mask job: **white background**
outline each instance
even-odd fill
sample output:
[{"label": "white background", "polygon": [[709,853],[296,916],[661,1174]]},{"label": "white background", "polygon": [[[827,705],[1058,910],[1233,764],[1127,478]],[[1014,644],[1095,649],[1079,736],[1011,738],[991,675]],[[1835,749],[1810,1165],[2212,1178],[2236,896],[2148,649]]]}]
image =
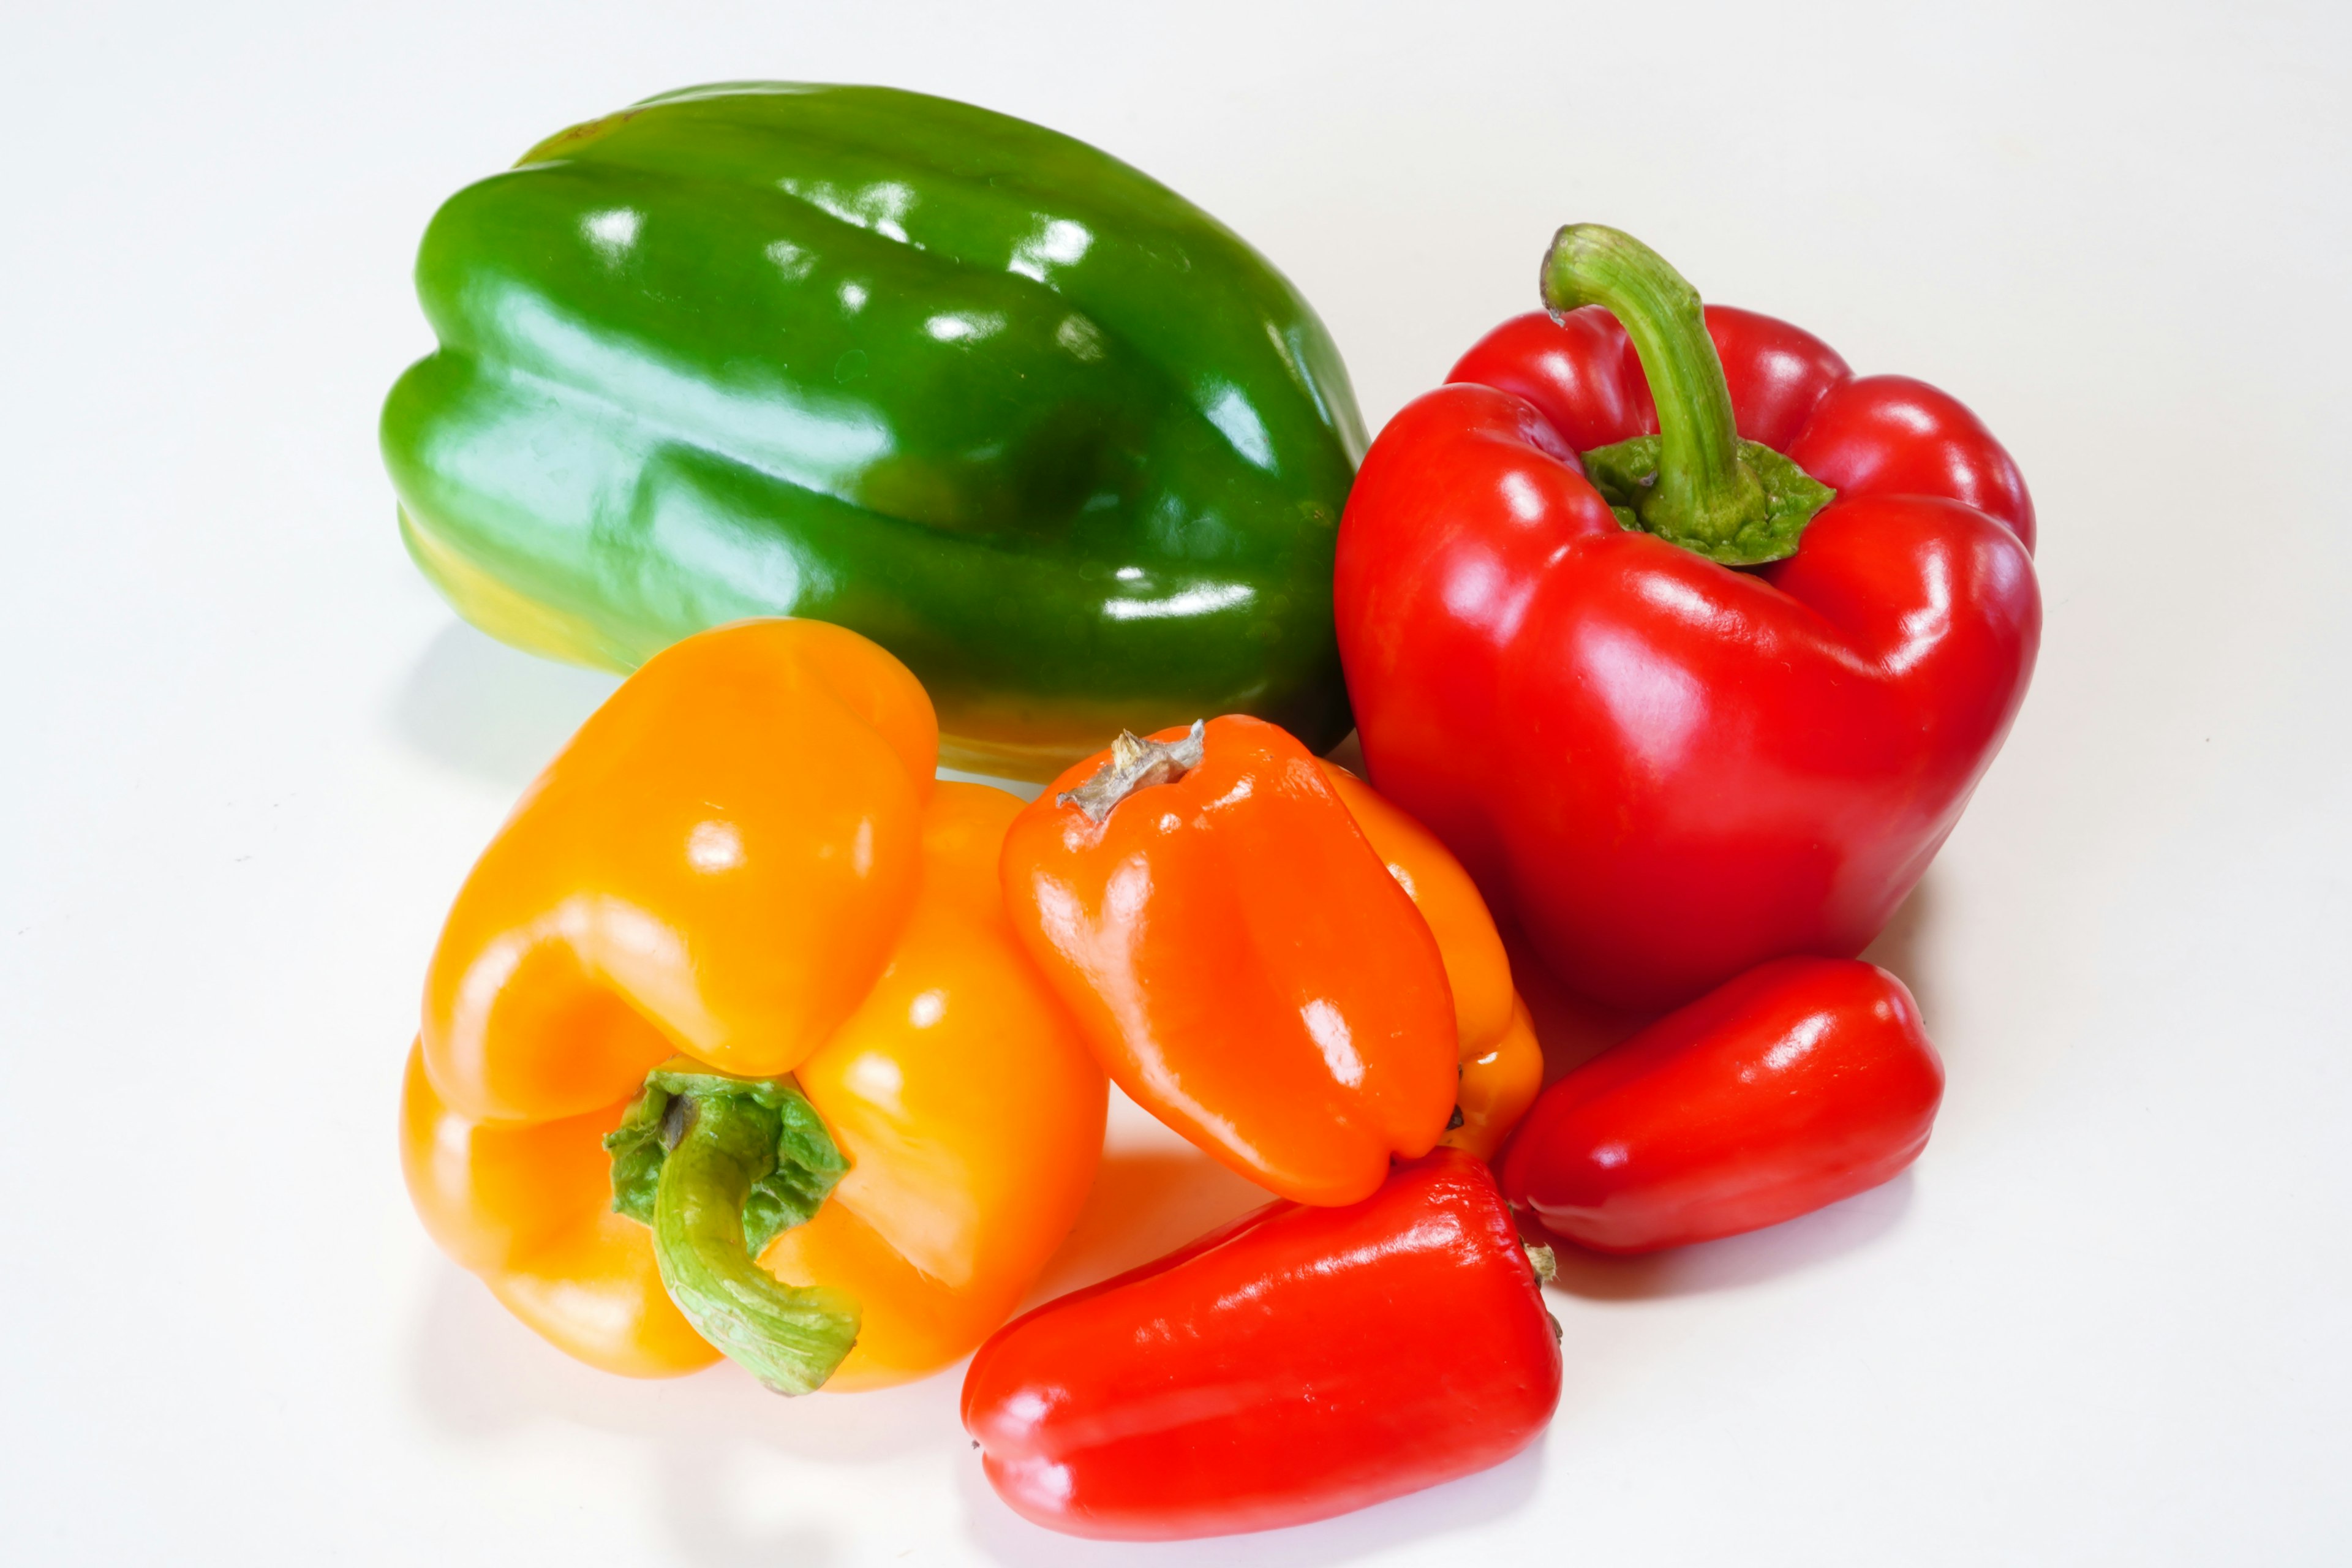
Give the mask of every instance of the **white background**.
[{"label": "white background", "polygon": [[[1484,5],[504,5],[406,0],[399,5],[11,6],[0,55],[0,1035],[9,1108],[0,1149],[0,1553],[17,1563],[2314,1563],[2352,1561],[2352,1170],[2346,1024],[2352,930],[2346,288],[2352,33],[2334,5],[1563,3]],[[2040,504],[2048,637],[2023,718],[1957,835],[1878,952],[1917,989],[1952,1077],[1934,1145],[1895,1184],[1783,1229],[1643,1264],[1565,1270],[1566,1398],[1540,1448],[1486,1475],[1321,1526],[1207,1546],[1112,1549],[1044,1535],[996,1504],[955,1421],[955,1373],[888,1394],[775,1401],[729,1367],[667,1384],[606,1379],[544,1347],[433,1250],[406,1210],[393,1114],[423,965],[449,895],[518,789],[610,683],[517,655],[458,626],[403,557],[373,438],[380,396],[429,342],[406,272],[436,202],[551,131],[674,85],[756,76],[884,82],[970,99],[1089,139],[1164,179],[1250,236],[1322,310],[1375,427],[1493,322],[1532,305],[1535,260],[1558,223],[1595,218],[1643,234],[1711,296],[1804,322],[1864,369],[1913,373],[1968,400],[2014,450]],[[1237,1181],[1200,1174],[1129,1114],[1109,1182],[1056,1285],[1150,1254],[1249,1201]]]}]

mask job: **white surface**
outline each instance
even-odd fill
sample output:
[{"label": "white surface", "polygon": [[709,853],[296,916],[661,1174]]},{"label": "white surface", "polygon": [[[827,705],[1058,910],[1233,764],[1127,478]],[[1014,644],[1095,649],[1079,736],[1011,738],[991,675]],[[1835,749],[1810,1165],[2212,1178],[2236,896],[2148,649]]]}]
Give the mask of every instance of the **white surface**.
[{"label": "white surface", "polygon": [[[2352,35],[2340,6],[1593,5],[1350,7],[1032,5],[463,5],[16,7],[0,62],[0,436],[7,477],[0,622],[0,1032],[13,1114],[0,1141],[0,1553],[30,1563],[2314,1563],[2352,1561],[2347,881],[2347,201]],[[1917,374],[1970,402],[2019,456],[2041,507],[2048,634],[2032,697],[1990,780],[1881,954],[1916,985],[1952,1073],[1944,1121],[1914,1173],[1836,1212],[1654,1264],[1565,1271],[1567,1397],[1541,1449],[1485,1476],[1319,1527],[1206,1547],[1118,1551],[1045,1536],[995,1503],[954,1420],[955,1374],[886,1394],[774,1402],[729,1368],[669,1384],[607,1380],[544,1348],[430,1247],[407,1211],[395,1164],[393,1109],[423,964],[448,897],[516,791],[607,684],[510,653],[457,626],[401,555],[373,435],[380,395],[428,342],[405,272],[436,201],[551,130],[669,86],[750,75],[880,81],[961,96],[1089,138],[1162,177],[1244,231],[1300,282],[1333,327],[1375,426],[1531,293],[1536,256],[1558,222],[1600,218],[1644,235],[1711,296],[1807,323],[1863,367]],[[1125,1121],[1119,1179],[1154,1217],[1088,1257],[1140,1256],[1244,1200],[1234,1182],[1192,1186]]]}]

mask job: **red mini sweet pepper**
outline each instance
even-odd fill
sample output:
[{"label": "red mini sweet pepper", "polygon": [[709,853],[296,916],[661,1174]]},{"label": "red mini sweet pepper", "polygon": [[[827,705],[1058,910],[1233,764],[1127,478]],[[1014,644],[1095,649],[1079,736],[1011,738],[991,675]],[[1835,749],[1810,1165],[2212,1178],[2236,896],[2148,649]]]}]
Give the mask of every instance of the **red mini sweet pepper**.
[{"label": "red mini sweet pepper", "polygon": [[1943,843],[2010,727],[2027,686],[2041,632],[2032,505],[2015,464],[1970,412],[1935,388],[1898,375],[1858,377],[1819,339],[1768,316],[1709,306],[1652,250],[1613,229],[1572,225],[1546,255],[1541,311],[1505,324],[1387,426],[1368,454],[1348,503],[1338,545],[1335,613],[1348,681],[1372,783],[1444,840],[1569,986],[1622,1007],[1669,1007],[1779,954],[1855,954],[1875,935]]},{"label": "red mini sweet pepper", "polygon": [[1339,1208],[1276,1202],[1152,1264],[1046,1304],[1002,1329],[976,1352],[962,1391],[963,1423],[982,1447],[987,1478],[1013,1510],[1050,1530],[1104,1539],[1169,1540],[1264,1530],[1321,1519],[1487,1468],[1521,1450],[1549,1422],[1561,1386],[1557,1329],[1542,1305],[1537,1270],[1550,1260],[1524,1247],[1486,1166],[1465,1152],[1444,1149],[1396,1170],[1370,1199]]},{"label": "red mini sweet pepper", "polygon": [[1762,965],[1673,1013],[1555,1082],[1537,1100],[1504,1156],[1503,1189],[1554,1234],[1600,1252],[1638,1253],[1736,1234],[1795,1217],[1887,1181],[1913,1162],[1927,1143],[1944,1086],[1944,1071],[1907,988],[1885,970],[1853,960],[1788,958]]}]

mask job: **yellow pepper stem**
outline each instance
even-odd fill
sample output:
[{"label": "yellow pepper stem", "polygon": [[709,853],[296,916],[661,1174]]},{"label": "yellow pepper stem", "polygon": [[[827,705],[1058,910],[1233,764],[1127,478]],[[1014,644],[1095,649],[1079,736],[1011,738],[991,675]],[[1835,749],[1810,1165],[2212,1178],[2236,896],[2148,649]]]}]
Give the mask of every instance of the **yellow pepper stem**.
[{"label": "yellow pepper stem", "polygon": [[798,1395],[821,1386],[853,1348],[860,1325],[859,1304],[841,1290],[786,1286],[760,1268],[755,1258],[775,1234],[813,1215],[846,1166],[813,1110],[788,1079],[742,1080],[714,1073],[661,1070],[649,1077],[645,1093],[605,1144],[614,1153],[614,1208],[652,1225],[659,1275],[671,1299],[702,1336],[777,1393]]}]

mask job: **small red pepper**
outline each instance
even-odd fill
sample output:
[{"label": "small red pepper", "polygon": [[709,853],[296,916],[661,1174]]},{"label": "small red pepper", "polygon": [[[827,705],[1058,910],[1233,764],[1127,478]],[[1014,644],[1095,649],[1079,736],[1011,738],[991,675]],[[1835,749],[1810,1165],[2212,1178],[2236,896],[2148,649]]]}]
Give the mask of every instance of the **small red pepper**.
[{"label": "small red pepper", "polygon": [[1914,1161],[1927,1142],[1944,1087],[1944,1071],[1908,991],[1892,973],[1859,961],[1792,957],[1762,965],[1665,1017],[1558,1080],[1538,1097],[1504,1155],[1503,1189],[1554,1234],[1600,1252],[1639,1253],[1732,1235],[1793,1218],[1887,1181]]},{"label": "small red pepper", "polygon": [[1000,1330],[975,1355],[963,1387],[963,1424],[982,1447],[989,1481],[1014,1510],[1049,1530],[1108,1540],[1171,1540],[1271,1529],[1328,1517],[1487,1468],[1521,1450],[1549,1420],[1561,1387],[1558,1330],[1542,1305],[1537,1269],[1485,1164],[1461,1151],[1444,1149],[1398,1169],[1370,1199],[1340,1208],[1276,1202],[1150,1265],[1046,1304]]},{"label": "small red pepper", "polygon": [[1903,376],[1855,377],[1834,351],[1794,326],[1745,311],[1707,307],[1656,254],[1613,229],[1564,228],[1546,260],[1545,300],[1563,314],[1521,317],[1473,348],[1444,386],[1406,406],[1370,447],[1347,505],[1337,552],[1336,614],[1346,673],[1372,784],[1441,837],[1570,987],[1618,1006],[1655,1010],[1680,1003],[1768,958],[1800,952],[1853,955],[1877,933],[1949,833],[2021,704],[2041,632],[2032,505],[2014,463],[1970,413],[1945,394]]}]

